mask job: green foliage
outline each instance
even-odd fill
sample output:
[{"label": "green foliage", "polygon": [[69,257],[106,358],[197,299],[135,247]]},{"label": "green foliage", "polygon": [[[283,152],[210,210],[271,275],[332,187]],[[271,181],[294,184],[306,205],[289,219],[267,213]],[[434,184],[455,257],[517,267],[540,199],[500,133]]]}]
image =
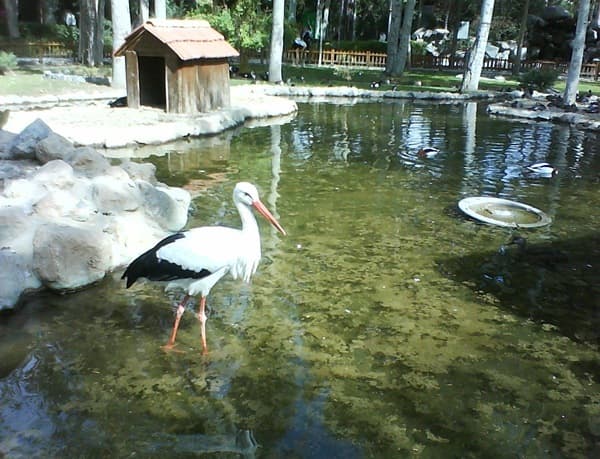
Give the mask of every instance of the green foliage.
[{"label": "green foliage", "polygon": [[504,16],[495,16],[492,21],[489,36],[489,41],[498,41],[515,40],[518,35],[519,31],[519,23],[512,18]]},{"label": "green foliage", "polygon": [[426,42],[422,40],[411,40],[411,54],[417,56],[423,56],[426,54],[426,50],[427,42]]},{"label": "green foliage", "polygon": [[268,44],[271,30],[271,18],[269,14],[266,14],[256,2],[251,0],[240,0],[231,8],[216,8],[214,12],[208,11],[206,7],[202,6],[188,13],[187,17],[197,19],[203,19],[208,21],[210,25],[224,35],[225,39],[238,49],[256,50],[257,51],[263,49]]},{"label": "green foliage", "polygon": [[16,56],[10,52],[0,51],[0,75],[10,70],[16,69],[18,65]]},{"label": "green foliage", "polygon": [[387,53],[387,43],[381,42],[377,40],[358,40],[356,41],[339,41],[328,43],[326,47],[340,50],[349,51],[365,52],[368,51],[379,53]]},{"label": "green foliage", "polygon": [[522,86],[529,89],[535,89],[541,91],[543,91],[553,86],[558,79],[560,72],[554,69],[534,69],[520,75],[518,79]]}]

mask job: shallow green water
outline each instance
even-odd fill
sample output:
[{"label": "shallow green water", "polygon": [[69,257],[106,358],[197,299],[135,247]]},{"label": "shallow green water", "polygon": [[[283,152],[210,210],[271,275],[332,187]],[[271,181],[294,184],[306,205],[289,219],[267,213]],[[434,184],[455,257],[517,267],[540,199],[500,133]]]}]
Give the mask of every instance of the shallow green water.
[{"label": "shallow green water", "polygon": [[[199,325],[191,313],[184,315],[178,340],[184,353],[163,353],[159,348],[168,338],[178,294],[165,294],[159,285],[143,283],[126,290],[117,273],[93,288],[68,296],[36,295],[14,314],[0,316],[0,452],[9,457],[292,457],[305,458],[400,457],[592,457],[600,455],[600,292],[599,271],[600,145],[598,137],[563,126],[489,118],[483,106],[398,103],[344,103],[301,104],[299,114],[286,124],[239,129],[214,138],[161,147],[154,158],[161,181],[189,187],[196,196],[190,226],[218,223],[239,224],[230,196],[234,183],[246,179],[259,185],[265,203],[277,214],[289,235],[283,238],[262,223],[263,260],[251,286],[227,279],[216,285],[209,298],[208,359],[200,356]],[[518,231],[478,224],[464,217],[455,206],[462,197],[486,195],[522,201],[548,213],[554,221],[547,227],[517,233],[528,240],[525,249],[508,242]],[[523,166],[547,159],[561,170],[555,179],[528,177]],[[428,144],[442,151],[435,159],[419,159],[415,152]]]}]

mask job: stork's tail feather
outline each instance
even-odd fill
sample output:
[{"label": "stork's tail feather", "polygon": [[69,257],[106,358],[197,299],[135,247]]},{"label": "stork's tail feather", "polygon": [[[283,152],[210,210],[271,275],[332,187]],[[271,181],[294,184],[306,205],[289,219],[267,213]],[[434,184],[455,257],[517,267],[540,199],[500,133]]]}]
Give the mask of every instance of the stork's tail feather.
[{"label": "stork's tail feather", "polygon": [[145,277],[154,280],[167,280],[161,277],[161,273],[153,272],[159,263],[156,253],[160,248],[185,236],[183,233],[177,233],[172,235],[171,235],[157,243],[153,248],[145,252],[132,261],[123,274],[121,279],[126,279],[126,288],[128,288],[135,283],[136,280],[141,277]]}]

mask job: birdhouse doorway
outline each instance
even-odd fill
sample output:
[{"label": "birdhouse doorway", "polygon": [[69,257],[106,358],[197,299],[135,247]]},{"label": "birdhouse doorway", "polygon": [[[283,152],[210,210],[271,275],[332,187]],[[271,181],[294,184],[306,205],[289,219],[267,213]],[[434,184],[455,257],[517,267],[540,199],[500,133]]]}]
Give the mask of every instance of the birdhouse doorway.
[{"label": "birdhouse doorway", "polygon": [[162,57],[138,56],[139,87],[140,95],[140,105],[144,106],[148,106],[165,109],[166,107],[166,93],[165,70],[165,59]]}]

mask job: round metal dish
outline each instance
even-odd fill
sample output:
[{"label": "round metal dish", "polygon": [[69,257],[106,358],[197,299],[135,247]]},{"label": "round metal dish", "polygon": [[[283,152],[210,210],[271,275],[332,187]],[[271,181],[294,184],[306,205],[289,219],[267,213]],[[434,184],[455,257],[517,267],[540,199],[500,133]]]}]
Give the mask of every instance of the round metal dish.
[{"label": "round metal dish", "polygon": [[482,222],[499,226],[515,228],[535,228],[547,225],[552,221],[550,217],[542,211],[529,205],[505,199],[490,197],[469,197],[461,200],[458,204],[459,208],[466,214],[471,217]]}]

